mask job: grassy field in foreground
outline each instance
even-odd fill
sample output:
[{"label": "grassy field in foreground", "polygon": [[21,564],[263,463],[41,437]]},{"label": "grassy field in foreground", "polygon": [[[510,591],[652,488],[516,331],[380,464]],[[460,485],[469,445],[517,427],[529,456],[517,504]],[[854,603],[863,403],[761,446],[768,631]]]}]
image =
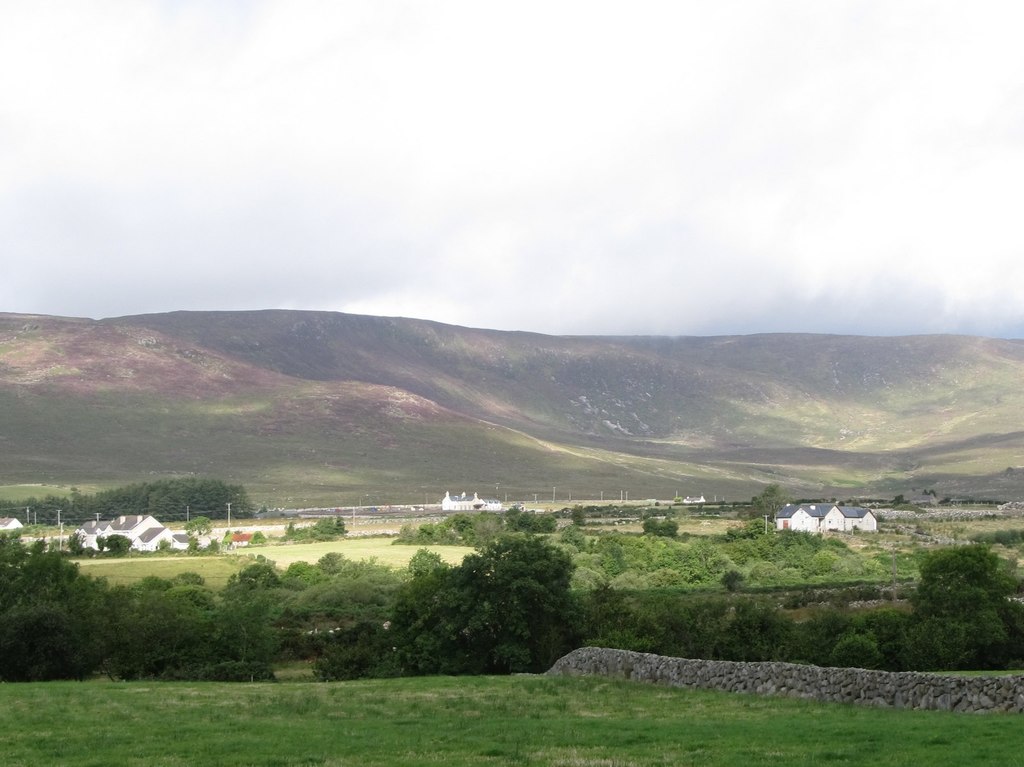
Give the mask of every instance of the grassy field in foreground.
[{"label": "grassy field in foreground", "polygon": [[828,763],[878,766],[935,764],[1021,764],[1024,732],[1019,715],[959,715],[942,712],[896,711],[684,690],[591,678],[518,677],[424,678],[321,684],[60,683],[0,685],[0,729],[3,735],[3,763],[8,767],[46,765],[70,767],[224,765],[409,767],[419,765],[559,765],[567,767],[661,767],[684,765],[817,765]]}]

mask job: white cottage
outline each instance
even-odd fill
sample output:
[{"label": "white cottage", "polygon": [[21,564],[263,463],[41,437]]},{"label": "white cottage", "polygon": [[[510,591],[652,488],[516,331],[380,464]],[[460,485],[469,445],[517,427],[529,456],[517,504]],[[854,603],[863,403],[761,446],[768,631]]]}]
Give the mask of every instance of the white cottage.
[{"label": "white cottage", "polygon": [[452,496],[447,490],[443,499],[441,505],[443,511],[494,511],[499,512],[503,510],[501,502],[495,499],[481,499],[476,492],[470,497],[464,492],[460,495]]},{"label": "white cottage", "polygon": [[828,532],[850,532],[854,530],[877,532],[877,520],[871,510],[859,507],[839,506],[835,504],[788,504],[778,511],[775,518],[777,530],[788,530],[817,533]]},{"label": "white cottage", "polygon": [[9,531],[19,529],[23,527],[23,524],[16,518],[0,518],[0,531]]},{"label": "white cottage", "polygon": [[110,522],[97,520],[85,523],[74,532],[80,539],[84,548],[99,549],[98,538],[118,535],[128,538],[131,542],[131,548],[140,551],[155,551],[160,548],[161,542],[166,541],[171,548],[184,550],[188,545],[188,536],[182,533],[174,533],[163,525],[153,517],[148,515],[123,515]]}]

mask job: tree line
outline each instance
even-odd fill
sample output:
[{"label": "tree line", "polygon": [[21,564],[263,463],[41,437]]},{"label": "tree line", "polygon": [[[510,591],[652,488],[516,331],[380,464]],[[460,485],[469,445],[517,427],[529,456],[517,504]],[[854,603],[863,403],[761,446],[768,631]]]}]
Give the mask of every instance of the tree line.
[{"label": "tree line", "polygon": [[77,524],[93,519],[98,515],[105,519],[134,514],[152,515],[162,522],[182,521],[191,516],[201,515],[214,519],[224,519],[230,502],[232,518],[250,518],[256,510],[243,486],[230,484],[217,479],[187,477],[140,483],[101,491],[94,494],[84,494],[73,486],[67,496],[50,495],[0,503],[0,516],[16,517],[25,524],[55,525],[60,521]]},{"label": "tree line", "polygon": [[231,577],[226,587],[214,592],[194,573],[167,579],[149,577],[132,586],[114,586],[80,573],[77,564],[40,544],[26,545],[11,537],[0,538],[0,681],[84,678],[101,672],[118,679],[194,679],[243,680],[271,678],[274,663],[298,658],[311,662],[318,677],[325,680],[404,675],[539,672],[576,646],[597,645],[686,657],[748,661],[773,660],[896,670],[1012,668],[1024,660],[1024,607],[1011,599],[1019,585],[1004,563],[984,545],[929,552],[922,560],[920,581],[907,611],[889,607],[858,612],[823,610],[799,620],[780,610],[774,600],[750,595],[601,587],[584,591],[573,587],[576,566],[569,548],[528,533],[502,533],[481,546],[456,566],[421,548],[403,571],[330,553],[314,564],[298,562],[281,571],[268,561],[255,561]]}]

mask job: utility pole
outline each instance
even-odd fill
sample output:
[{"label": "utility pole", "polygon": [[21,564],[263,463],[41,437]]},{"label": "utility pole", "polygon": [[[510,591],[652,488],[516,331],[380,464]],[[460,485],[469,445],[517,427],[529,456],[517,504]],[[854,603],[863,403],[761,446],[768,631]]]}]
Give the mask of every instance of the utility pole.
[{"label": "utility pole", "polygon": [[556,498],[555,497],[555,493],[556,489],[557,488],[553,487],[552,499],[552,503],[555,503]]},{"label": "utility pole", "polygon": [[227,524],[228,530],[230,530],[231,524],[231,502],[227,502]]}]

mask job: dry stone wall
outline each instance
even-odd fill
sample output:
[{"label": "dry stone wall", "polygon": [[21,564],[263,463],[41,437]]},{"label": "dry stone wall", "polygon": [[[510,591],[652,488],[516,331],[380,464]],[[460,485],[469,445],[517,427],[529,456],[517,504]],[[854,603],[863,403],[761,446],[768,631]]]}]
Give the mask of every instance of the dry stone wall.
[{"label": "dry stone wall", "polygon": [[680,687],[801,698],[824,702],[851,703],[887,707],[964,712],[1024,712],[1024,676],[964,677],[912,672],[888,672],[848,668],[832,668],[777,662],[740,662],[681,659],[623,650],[587,647],[575,650],[557,661],[547,673],[551,675],[596,675]]}]

